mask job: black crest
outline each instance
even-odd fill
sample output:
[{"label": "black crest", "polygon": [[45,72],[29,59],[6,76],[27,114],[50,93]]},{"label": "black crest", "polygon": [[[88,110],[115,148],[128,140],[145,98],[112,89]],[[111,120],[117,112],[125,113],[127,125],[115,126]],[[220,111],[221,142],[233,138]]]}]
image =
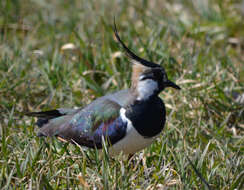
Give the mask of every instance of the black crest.
[{"label": "black crest", "polygon": [[115,18],[114,20],[114,32],[115,36],[118,41],[122,46],[125,51],[127,56],[132,59],[143,65],[147,67],[153,68],[157,67],[161,67],[161,66],[157,64],[146,60],[142,58],[141,58],[132,52],[124,43],[121,39],[118,33],[115,21]]}]

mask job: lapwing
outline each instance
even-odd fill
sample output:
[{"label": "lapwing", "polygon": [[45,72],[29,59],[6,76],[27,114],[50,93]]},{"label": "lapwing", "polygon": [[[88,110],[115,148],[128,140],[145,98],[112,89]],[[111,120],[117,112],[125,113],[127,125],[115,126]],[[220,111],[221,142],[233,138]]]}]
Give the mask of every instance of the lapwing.
[{"label": "lapwing", "polygon": [[159,136],[164,127],[166,119],[166,111],[164,103],[158,94],[166,88],[171,87],[179,90],[180,87],[168,79],[167,74],[164,68],[158,64],[151,62],[139,57],[129,49],[121,39],[118,33],[115,22],[114,25],[114,33],[117,40],[131,61],[132,67],[132,79],[131,87],[117,92],[100,97],[95,100],[83,108],[71,109],[62,108],[48,111],[27,113],[27,115],[39,118],[36,123],[39,128],[38,136],[51,137],[56,137],[72,143],[91,148],[102,149],[105,140],[107,143],[109,154],[116,155],[122,153],[130,155],[147,147]]}]

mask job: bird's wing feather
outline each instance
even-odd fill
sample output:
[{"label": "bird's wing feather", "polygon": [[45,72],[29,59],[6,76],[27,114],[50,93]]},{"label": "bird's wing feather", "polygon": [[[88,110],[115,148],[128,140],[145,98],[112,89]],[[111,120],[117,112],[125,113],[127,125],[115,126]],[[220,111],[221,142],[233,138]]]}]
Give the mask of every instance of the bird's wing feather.
[{"label": "bird's wing feather", "polygon": [[39,135],[44,136],[58,136],[68,141],[74,141],[74,142],[84,146],[102,148],[102,140],[103,136],[112,144],[123,138],[126,132],[126,123],[121,120],[120,115],[120,110],[121,106],[117,103],[108,99],[104,99],[91,106],[88,106],[78,112],[71,114],[61,116],[50,120],[47,124],[40,128]]}]

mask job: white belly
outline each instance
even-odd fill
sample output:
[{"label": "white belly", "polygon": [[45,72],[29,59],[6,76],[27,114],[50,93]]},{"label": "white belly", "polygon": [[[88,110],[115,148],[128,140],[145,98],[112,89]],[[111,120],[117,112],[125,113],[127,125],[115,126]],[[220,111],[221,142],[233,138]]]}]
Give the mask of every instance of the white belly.
[{"label": "white belly", "polygon": [[132,125],[131,121],[127,118],[126,119],[125,112],[126,111],[123,107],[120,111],[120,115],[122,119],[123,120],[127,122],[127,129],[126,136],[121,140],[109,148],[109,154],[112,155],[117,155],[121,153],[119,152],[122,152],[126,154],[132,154],[143,149],[144,148],[150,145],[159,135],[156,136],[151,138],[146,138],[139,134]]}]

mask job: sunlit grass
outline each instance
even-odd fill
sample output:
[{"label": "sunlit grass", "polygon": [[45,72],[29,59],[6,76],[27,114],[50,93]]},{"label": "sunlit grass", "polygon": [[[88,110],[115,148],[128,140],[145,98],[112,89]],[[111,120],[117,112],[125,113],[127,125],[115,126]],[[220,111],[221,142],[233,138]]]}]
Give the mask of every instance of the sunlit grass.
[{"label": "sunlit grass", "polygon": [[[188,157],[199,173],[205,179],[212,189],[243,189],[244,177],[244,116],[243,105],[234,102],[230,92],[243,93],[244,71],[244,56],[243,45],[244,25],[239,2],[225,1],[170,1],[166,2],[156,1],[63,1],[16,1],[0,1],[0,138],[0,189],[94,189],[181,189],[202,189],[206,188],[202,179],[196,173],[187,158]],[[113,159],[95,151],[60,142],[55,139],[41,139],[37,137],[33,119],[25,117],[20,113],[28,111],[51,109],[61,107],[83,106],[100,96],[130,86],[131,65],[113,38],[112,26],[114,15],[122,39],[139,55],[165,66],[170,78],[182,87],[180,92],[169,89],[162,94],[167,110],[167,124],[162,134],[152,146],[134,155],[130,162],[123,154]],[[74,45],[69,49],[63,47],[69,43]]]}]

